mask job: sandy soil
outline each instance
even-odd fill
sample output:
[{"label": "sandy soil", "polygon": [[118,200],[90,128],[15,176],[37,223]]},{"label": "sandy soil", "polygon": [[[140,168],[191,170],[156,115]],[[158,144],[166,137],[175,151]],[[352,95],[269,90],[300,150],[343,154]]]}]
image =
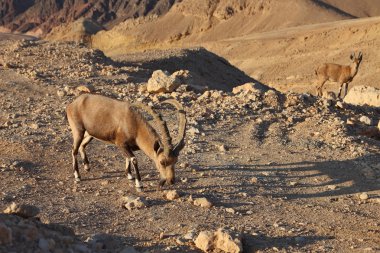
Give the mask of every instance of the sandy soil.
[{"label": "sandy soil", "polygon": [[[2,42],[1,55],[9,63],[8,68],[0,68],[0,162],[2,178],[0,209],[14,201],[35,205],[41,209],[40,219],[44,222],[61,224],[72,228],[82,239],[106,233],[114,244],[133,246],[142,252],[200,252],[191,241],[183,242],[178,239],[192,229],[197,233],[203,230],[227,227],[242,234],[244,239],[244,252],[375,252],[380,250],[379,229],[380,169],[379,140],[357,134],[369,128],[358,119],[365,115],[377,122],[380,112],[375,109],[345,105],[343,110],[337,102],[306,95],[281,94],[274,91],[235,95],[226,92],[212,91],[209,97],[190,91],[159,96],[137,93],[136,86],[151,75],[151,69],[160,68],[159,56],[163,52],[139,55],[141,62],[156,59],[149,65],[136,66],[127,61],[112,61],[97,51],[72,43],[16,42]],[[89,174],[82,171],[83,181],[78,184],[74,183],[71,161],[71,136],[64,112],[65,106],[75,98],[57,91],[63,91],[65,86],[74,87],[80,84],[93,84],[99,93],[115,98],[133,100],[139,98],[150,103],[173,95],[185,105],[189,121],[186,148],[180,157],[176,172],[177,183],[169,188],[178,190],[181,197],[174,201],[166,200],[157,188],[158,172],[144,154],[137,153],[145,188],[144,192],[138,194],[125,176],[123,157],[116,148],[96,141],[89,144],[88,151],[92,170]],[[147,208],[129,211],[121,207],[120,198],[127,195],[136,195],[147,198]],[[189,198],[206,197],[215,205],[209,209],[194,206]],[[169,111],[162,109],[172,127],[175,122]],[[116,252],[108,247],[98,252]],[[176,60],[176,56],[170,55],[165,61]],[[358,197],[365,192],[369,195],[368,199]]]}]

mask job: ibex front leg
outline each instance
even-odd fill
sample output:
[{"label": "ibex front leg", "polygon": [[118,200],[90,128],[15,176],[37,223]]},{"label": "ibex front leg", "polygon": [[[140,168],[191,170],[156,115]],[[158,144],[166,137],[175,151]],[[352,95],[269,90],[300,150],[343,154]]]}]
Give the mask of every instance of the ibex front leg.
[{"label": "ibex front leg", "polygon": [[132,167],[134,171],[136,176],[135,181],[135,186],[137,191],[142,191],[143,186],[141,182],[141,178],[138,167],[137,159],[129,148],[122,146],[124,147],[120,147],[126,156],[127,157],[126,164],[127,175],[128,179],[132,180],[133,178],[132,174],[131,173],[131,167]]},{"label": "ibex front leg", "polygon": [[86,131],[84,135],[84,137],[79,148],[79,152],[82,158],[84,166],[84,168],[86,171],[90,171],[89,162],[87,155],[85,151],[85,149],[86,147],[93,138],[93,137],[89,135],[87,131]]}]

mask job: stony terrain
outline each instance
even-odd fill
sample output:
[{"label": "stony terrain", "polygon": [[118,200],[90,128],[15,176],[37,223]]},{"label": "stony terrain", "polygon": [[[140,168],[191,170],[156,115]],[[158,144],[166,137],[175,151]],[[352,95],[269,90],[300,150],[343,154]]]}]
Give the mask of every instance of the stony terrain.
[{"label": "stony terrain", "polygon": [[[241,235],[244,252],[379,252],[380,182],[379,131],[377,127],[380,111],[369,107],[356,107],[336,100],[316,97],[309,94],[281,93],[265,88],[247,77],[251,83],[241,91],[195,90],[185,83],[175,92],[156,95],[143,92],[140,87],[146,83],[154,70],[161,68],[160,54],[166,62],[184,56],[182,51],[161,52],[153,51],[148,54],[132,55],[111,59],[98,50],[89,49],[77,43],[51,43],[40,41],[1,41],[0,96],[0,172],[2,176],[0,209],[4,210],[13,202],[37,206],[40,210],[38,216],[44,225],[4,214],[0,218],[0,230],[16,232],[19,225],[49,229],[51,225],[68,227],[74,231],[58,232],[54,238],[45,238],[43,230],[27,249],[16,248],[27,238],[14,236],[12,243],[2,244],[0,250],[7,252],[50,252],[57,252],[63,236],[69,236],[72,244],[88,241],[78,252],[121,252],[131,246],[141,252],[201,252],[193,242],[201,231],[214,231],[224,227]],[[158,173],[145,154],[137,153],[145,190],[141,193],[136,192],[125,176],[124,159],[117,148],[94,141],[87,148],[92,169],[89,173],[82,172],[83,181],[78,184],[74,183],[71,161],[71,135],[65,115],[65,106],[75,98],[71,91],[82,84],[93,88],[98,93],[122,100],[141,100],[152,105],[164,114],[171,128],[175,128],[176,119],[169,109],[160,106],[158,102],[173,96],[184,104],[188,117],[186,146],[180,157],[176,172],[177,184],[161,191],[157,190]],[[224,81],[213,76],[201,74],[201,70],[182,63],[181,68],[209,83]],[[234,67],[223,63],[225,72],[236,73],[227,80],[231,87],[242,84]],[[209,65],[218,66],[220,60],[209,57]],[[135,201],[138,196],[141,202],[132,204],[124,202]],[[164,190],[176,190],[168,194]],[[90,241],[96,241],[93,249]]]}]

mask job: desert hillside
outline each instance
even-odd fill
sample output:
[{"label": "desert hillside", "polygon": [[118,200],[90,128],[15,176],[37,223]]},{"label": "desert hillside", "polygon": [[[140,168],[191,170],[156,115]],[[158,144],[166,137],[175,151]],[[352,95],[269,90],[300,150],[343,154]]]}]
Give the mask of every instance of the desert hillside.
[{"label": "desert hillside", "polygon": [[98,22],[106,27],[111,27],[116,24],[130,18],[155,14],[160,15],[168,11],[176,0],[150,0],[146,1],[134,0],[120,0],[116,1],[100,0],[76,0],[72,1],[66,0],[29,0],[25,1],[15,0],[4,0],[0,2],[0,30],[33,34],[33,35],[42,36],[49,32],[52,28],[58,25],[70,23],[80,18],[88,18]]}]

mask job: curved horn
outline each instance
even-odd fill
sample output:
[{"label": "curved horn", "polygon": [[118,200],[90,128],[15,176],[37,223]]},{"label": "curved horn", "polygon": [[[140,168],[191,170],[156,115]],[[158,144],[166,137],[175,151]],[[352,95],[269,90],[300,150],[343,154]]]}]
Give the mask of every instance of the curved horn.
[{"label": "curved horn", "polygon": [[178,156],[180,151],[182,150],[185,144],[184,139],[185,139],[186,129],[186,113],[183,107],[177,100],[173,99],[169,99],[162,102],[163,103],[171,104],[172,105],[177,109],[178,113],[178,119],[179,123],[178,130],[178,134],[176,142],[173,149],[173,155]]},{"label": "curved horn", "polygon": [[168,157],[172,149],[171,142],[171,138],[166,123],[162,119],[161,115],[155,112],[151,107],[140,102],[136,102],[131,105],[140,108],[144,110],[152,116],[158,128],[162,135],[161,141],[162,141],[164,152],[164,154]]}]

